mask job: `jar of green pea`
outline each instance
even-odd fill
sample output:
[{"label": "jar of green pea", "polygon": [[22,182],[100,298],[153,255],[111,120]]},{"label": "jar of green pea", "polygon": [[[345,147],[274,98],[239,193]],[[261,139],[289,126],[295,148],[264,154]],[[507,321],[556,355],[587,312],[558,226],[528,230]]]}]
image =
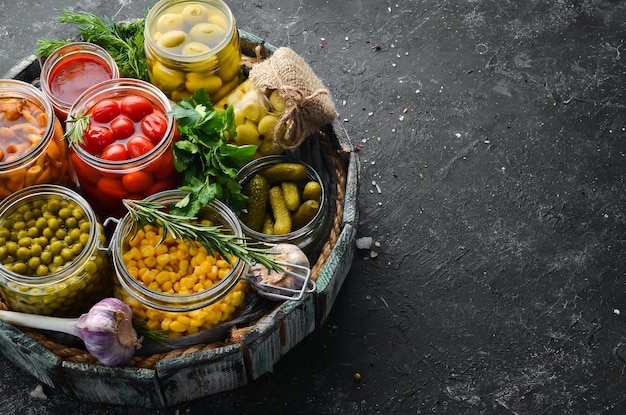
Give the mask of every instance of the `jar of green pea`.
[{"label": "jar of green pea", "polygon": [[73,190],[59,185],[37,185],[22,189],[0,202],[0,294],[4,303],[12,310],[35,314],[63,317],[75,317],[86,312],[99,300],[112,295],[112,280],[110,259],[107,250],[104,228],[85,199]]}]

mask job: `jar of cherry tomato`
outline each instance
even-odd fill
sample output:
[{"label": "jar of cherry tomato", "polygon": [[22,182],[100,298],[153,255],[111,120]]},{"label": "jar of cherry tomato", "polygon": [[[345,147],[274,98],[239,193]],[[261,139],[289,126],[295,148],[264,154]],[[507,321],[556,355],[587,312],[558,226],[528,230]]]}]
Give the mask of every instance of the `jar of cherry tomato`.
[{"label": "jar of cherry tomato", "polygon": [[105,49],[92,43],[82,42],[73,42],[60,47],[49,56],[43,64],[40,77],[42,90],[51,102],[59,119],[63,122],[66,120],[70,107],[82,92],[88,88],[102,81],[119,78],[119,72],[116,62]]},{"label": "jar of cherry tomato", "polygon": [[61,124],[55,115],[50,101],[33,85],[20,81],[19,80],[0,80],[0,200],[23,188],[37,184],[50,183],[70,186],[75,185],[75,177],[69,161],[69,151],[63,139],[63,130]]},{"label": "jar of cherry tomato", "polygon": [[160,0],[149,12],[145,21],[145,38],[144,45],[150,81],[166,93],[173,101],[177,102],[192,95],[196,90],[203,88],[209,93],[212,102],[217,102],[242,81],[240,40],[234,17],[224,0]]},{"label": "jar of cherry tomato", "polygon": [[83,193],[100,215],[119,217],[125,214],[122,199],[142,199],[157,192],[178,187],[182,176],[174,169],[172,143],[177,137],[175,119],[167,113],[171,110],[171,103],[164,93],[150,83],[136,79],[122,78],[115,80],[105,81],[86,90],[71,107],[66,129],[70,134],[70,155]]}]

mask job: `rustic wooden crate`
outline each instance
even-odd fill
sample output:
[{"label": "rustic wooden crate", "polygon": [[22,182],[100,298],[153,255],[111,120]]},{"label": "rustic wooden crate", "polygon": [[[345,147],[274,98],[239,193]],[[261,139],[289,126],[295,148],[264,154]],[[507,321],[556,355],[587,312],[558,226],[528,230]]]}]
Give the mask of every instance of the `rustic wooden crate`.
[{"label": "rustic wooden crate", "polygon": [[[328,152],[339,177],[336,183],[338,190],[332,192],[334,198],[338,198],[333,227],[313,269],[317,277],[317,291],[298,300],[278,303],[273,310],[246,329],[240,341],[224,345],[198,345],[197,349],[182,350],[156,357],[156,363],[148,367],[131,363],[126,367],[109,367],[98,364],[83,350],[70,347],[65,348],[35,330],[21,330],[0,320],[0,351],[19,367],[48,386],[60,389],[69,395],[88,402],[156,408],[166,407],[241,387],[272,371],[276,363],[307,336],[324,323],[350,268],[355,249],[356,229],[358,221],[358,201],[359,161],[341,121],[337,119],[320,132],[330,146]],[[10,77],[30,82],[38,78],[40,65],[35,56],[24,58],[10,73]],[[248,56],[255,56],[255,48],[260,45],[269,56],[276,48],[253,34],[240,30],[242,52]]]}]

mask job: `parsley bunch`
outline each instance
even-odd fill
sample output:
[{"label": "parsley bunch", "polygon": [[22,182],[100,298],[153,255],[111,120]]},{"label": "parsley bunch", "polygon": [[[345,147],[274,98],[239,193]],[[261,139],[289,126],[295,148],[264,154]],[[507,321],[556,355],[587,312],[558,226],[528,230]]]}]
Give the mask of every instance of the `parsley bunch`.
[{"label": "parsley bunch", "polygon": [[248,198],[241,192],[242,188],[236,178],[239,168],[250,160],[257,147],[253,145],[236,146],[228,143],[229,138],[234,138],[236,134],[233,105],[224,110],[216,111],[211,104],[209,94],[203,89],[199,89],[194,95],[177,103],[169,113],[177,120],[180,139],[173,144],[174,164],[177,171],[185,173],[181,189],[190,192],[176,204],[177,214],[194,217],[201,208],[216,198],[226,203],[235,210],[244,209]]}]

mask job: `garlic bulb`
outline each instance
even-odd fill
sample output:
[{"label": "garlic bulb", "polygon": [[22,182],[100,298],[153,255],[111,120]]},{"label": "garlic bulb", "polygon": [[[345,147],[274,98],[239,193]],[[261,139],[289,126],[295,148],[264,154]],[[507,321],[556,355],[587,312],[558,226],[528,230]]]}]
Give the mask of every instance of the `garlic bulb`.
[{"label": "garlic bulb", "polygon": [[85,344],[86,349],[103,364],[109,366],[116,366],[126,364],[134,356],[135,350],[141,347],[141,340],[137,335],[132,325],[132,312],[129,306],[116,298],[105,298],[96,304],[85,314],[76,319],[45,316],[16,312],[0,310],[0,318],[8,323],[24,327],[61,332],[81,338]]},{"label": "garlic bulb", "polygon": [[132,312],[129,306],[116,298],[107,298],[94,305],[88,313],[82,315],[75,324],[79,337],[83,340],[88,351],[99,359],[101,363],[110,366],[116,366],[125,364],[134,356],[135,350],[142,345],[132,325]]},{"label": "garlic bulb", "polygon": [[296,272],[294,268],[288,265],[292,265],[310,268],[310,263],[307,257],[304,253],[297,245],[284,243],[280,243],[272,247],[268,250],[268,254],[279,264],[284,263],[283,270],[279,271],[269,269],[263,265],[258,263],[250,267],[250,272],[256,281],[255,288],[260,288],[267,285],[279,288],[284,288],[290,290],[300,290],[303,286],[305,280],[294,275],[292,271]]}]

